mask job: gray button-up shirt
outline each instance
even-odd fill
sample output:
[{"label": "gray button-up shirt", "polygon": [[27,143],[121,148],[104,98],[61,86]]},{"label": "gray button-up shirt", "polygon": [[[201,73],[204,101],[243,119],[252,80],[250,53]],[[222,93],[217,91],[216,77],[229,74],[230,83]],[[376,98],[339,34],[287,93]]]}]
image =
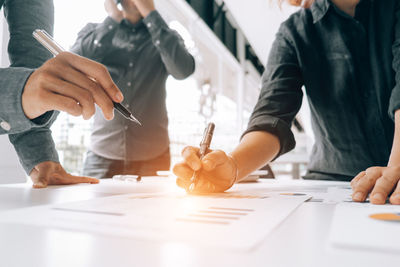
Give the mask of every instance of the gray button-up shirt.
[{"label": "gray button-up shirt", "polygon": [[320,179],[325,177],[341,180],[350,180],[359,172],[371,166],[385,166],[388,161],[392,145],[394,129],[393,114],[400,106],[400,0],[363,0],[357,5],[355,17],[351,17],[340,10],[330,0],[316,0],[310,9],[303,9],[297,12],[281,25],[269,57],[260,97],[250,120],[247,132],[261,130],[270,132],[279,137],[282,154],[292,149],[295,143],[290,126],[301,105],[302,95],[301,88],[304,84],[311,111],[312,124],[315,135],[315,144],[311,154],[307,177]]},{"label": "gray button-up shirt", "polygon": [[169,145],[167,112],[165,103],[166,97],[165,83],[169,74],[178,79],[184,79],[193,73],[195,68],[194,58],[189,54],[180,36],[168,27],[157,11],[153,11],[145,18],[133,26],[126,19],[119,23],[110,18],[106,18],[104,22],[100,24],[90,23],[79,33],[77,41],[72,47],[72,51],[86,57],[90,58],[103,64],[107,67],[113,79],[124,94],[124,103],[144,125],[140,126],[126,119],[116,111],[115,118],[111,121],[106,121],[101,112],[97,108],[91,139],[91,150],[98,155],[109,159],[138,161],[151,159],[160,155],[166,151]]},{"label": "gray button-up shirt", "polygon": [[10,140],[13,144],[22,165],[26,172],[29,174],[34,166],[41,162],[48,161],[58,162],[58,157],[49,127],[55,119],[58,112],[48,112],[42,116],[34,120],[28,119],[23,112],[21,100],[24,87],[27,80],[35,68],[39,67],[47,60],[51,58],[51,54],[36,41],[32,36],[32,32],[36,29],[43,29],[51,33],[53,32],[54,13],[52,0],[0,0],[0,8],[4,7],[4,12],[8,23],[10,34],[10,38],[8,50],[11,66],[7,68],[0,68],[0,134],[8,134]]}]

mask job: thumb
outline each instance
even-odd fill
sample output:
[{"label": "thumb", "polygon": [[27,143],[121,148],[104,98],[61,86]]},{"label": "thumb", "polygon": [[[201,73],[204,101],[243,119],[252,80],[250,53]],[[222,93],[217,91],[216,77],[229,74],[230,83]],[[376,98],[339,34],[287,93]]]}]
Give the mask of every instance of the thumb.
[{"label": "thumb", "polygon": [[38,168],[37,167],[37,171],[35,179],[33,179],[33,187],[36,188],[46,188],[48,184],[48,182],[50,178],[52,168],[48,165],[43,165]]}]

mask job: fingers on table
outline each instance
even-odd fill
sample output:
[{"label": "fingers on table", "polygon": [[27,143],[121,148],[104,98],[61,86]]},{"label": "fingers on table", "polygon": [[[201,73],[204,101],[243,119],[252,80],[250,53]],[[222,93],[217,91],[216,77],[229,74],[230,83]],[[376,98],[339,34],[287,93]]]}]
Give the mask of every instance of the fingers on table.
[{"label": "fingers on table", "polygon": [[364,171],[361,172],[356,176],[352,179],[351,184],[352,189],[354,190],[356,186],[356,185],[361,178],[365,176],[366,172]]},{"label": "fingers on table", "polygon": [[391,204],[400,205],[400,180],[399,182],[398,180],[397,185],[389,200]]},{"label": "fingers on table", "polygon": [[387,199],[389,195],[396,186],[396,185],[398,181],[399,174],[398,174],[394,172],[383,172],[382,176],[377,180],[373,189],[370,195],[370,202],[373,204],[385,204]]},{"label": "fingers on table", "polygon": [[354,192],[352,197],[354,201],[359,202],[364,202],[366,199],[369,193],[373,188],[376,182],[381,176],[381,172],[379,168],[369,168],[362,176],[362,172],[355,178],[354,179],[358,178],[358,182],[354,182],[352,186]]},{"label": "fingers on table", "polygon": [[99,180],[94,178],[87,177],[81,176],[75,176],[67,173],[63,175],[59,174],[53,174],[49,179],[49,185],[66,185],[82,183],[86,183],[95,184],[99,183]]}]

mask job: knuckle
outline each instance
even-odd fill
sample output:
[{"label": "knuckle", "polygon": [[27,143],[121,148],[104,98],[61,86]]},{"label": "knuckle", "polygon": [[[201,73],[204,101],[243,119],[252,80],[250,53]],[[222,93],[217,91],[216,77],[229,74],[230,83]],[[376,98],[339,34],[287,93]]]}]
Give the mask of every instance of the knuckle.
[{"label": "knuckle", "polygon": [[84,90],[81,95],[82,102],[85,102],[85,104],[89,105],[95,102],[94,101],[92,94],[89,91],[85,90]]},{"label": "knuckle", "polygon": [[181,153],[182,156],[185,157],[186,157],[194,153],[194,151],[193,147],[189,146],[185,146],[187,147],[184,147]]},{"label": "knuckle", "polygon": [[225,157],[226,155],[226,153],[224,151],[220,150],[215,150],[214,153],[214,155],[221,157],[221,156]]}]

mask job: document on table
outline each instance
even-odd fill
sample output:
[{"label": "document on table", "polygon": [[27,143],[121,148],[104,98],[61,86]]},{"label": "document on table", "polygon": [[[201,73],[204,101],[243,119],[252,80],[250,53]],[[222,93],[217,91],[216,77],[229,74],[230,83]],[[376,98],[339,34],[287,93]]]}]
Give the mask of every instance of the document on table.
[{"label": "document on table", "polygon": [[348,248],[369,249],[375,251],[380,251],[400,253],[400,207],[392,205],[374,205],[367,203],[341,203],[336,206],[329,239],[332,246],[340,248]]},{"label": "document on table", "polygon": [[255,247],[294,210],[310,197],[302,195],[293,195],[236,193],[232,192],[205,196],[191,196],[184,194],[171,193],[165,194],[128,194],[57,205],[50,205],[21,209],[2,213],[0,217],[0,223],[16,223],[88,232],[107,235],[138,239],[161,241],[183,242],[241,250],[249,250]]}]

